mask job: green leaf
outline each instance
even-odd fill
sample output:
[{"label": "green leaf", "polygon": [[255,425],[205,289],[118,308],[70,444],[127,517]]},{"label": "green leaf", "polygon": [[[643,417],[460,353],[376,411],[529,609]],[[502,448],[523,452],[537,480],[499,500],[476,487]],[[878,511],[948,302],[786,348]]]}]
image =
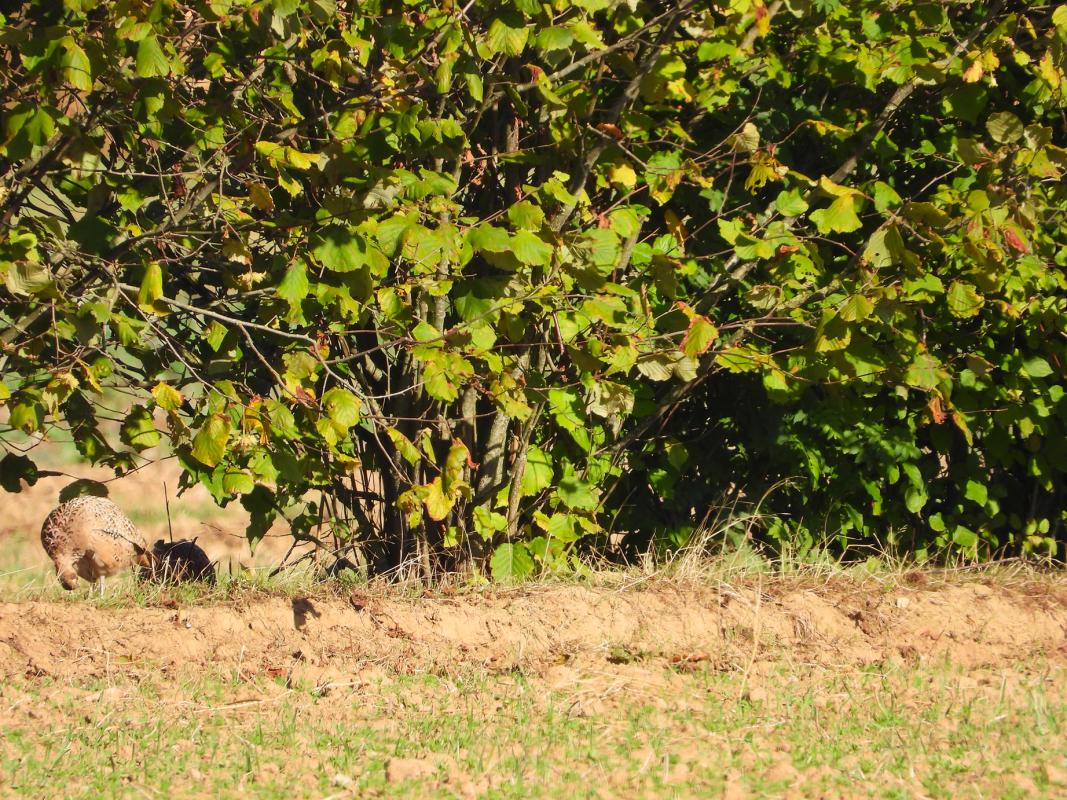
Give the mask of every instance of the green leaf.
[{"label": "green leaf", "polygon": [[294,416],[291,410],[276,399],[268,399],[265,404],[271,433],[283,439],[295,439],[299,434]]},{"label": "green leaf", "polygon": [[362,402],[348,390],[339,387],[335,387],[326,391],[322,397],[322,405],[327,416],[341,428],[346,431],[359,422]]},{"label": "green leaf", "polygon": [[1024,126],[1021,120],[1013,113],[1006,111],[993,114],[987,120],[986,127],[994,141],[1003,144],[1013,142],[1021,138],[1024,132]]},{"label": "green leaf", "polygon": [[1022,369],[1025,374],[1032,378],[1042,378],[1047,377],[1053,374],[1053,370],[1046,359],[1039,356],[1033,356],[1023,360],[1022,365]]},{"label": "green leaf", "polygon": [[531,232],[524,230],[519,230],[510,240],[512,251],[516,259],[525,264],[539,266],[547,265],[551,260],[553,249],[549,244]]},{"label": "green leaf", "polygon": [[471,229],[467,234],[467,238],[471,246],[479,252],[500,253],[508,252],[511,248],[511,238],[506,230],[484,223]]},{"label": "green leaf", "polygon": [[976,316],[984,303],[984,299],[977,292],[971,284],[954,281],[950,286],[946,297],[949,309],[952,315],[959,318],[967,318]]},{"label": "green leaf", "polygon": [[35,113],[27,119],[23,127],[27,138],[31,145],[44,145],[50,140],[55,132],[55,120],[47,108],[42,106],[37,109]]},{"label": "green leaf", "polygon": [[70,37],[65,37],[62,41],[64,46],[64,54],[62,60],[64,79],[79,92],[88,92],[92,90],[93,80],[90,61],[84,50]]},{"label": "green leaf", "polygon": [[235,495],[242,495],[250,493],[255,489],[255,482],[252,476],[243,470],[235,468],[228,468],[223,478],[223,488],[228,494]]},{"label": "green leaf", "polygon": [[367,264],[365,243],[359,235],[339,226],[330,226],[316,235],[311,252],[318,262],[328,269],[337,272],[348,272]]},{"label": "green leaf", "polygon": [[461,380],[473,373],[473,367],[466,360],[447,353],[441,353],[435,357],[427,361],[423,370],[424,389],[431,397],[446,402],[452,402],[457,399]]},{"label": "green leaf", "polygon": [[865,320],[870,316],[874,309],[874,304],[863,295],[859,294],[852,294],[841,307],[838,312],[840,319],[846,322],[852,322]]},{"label": "green leaf", "polygon": [[171,73],[171,63],[164,53],[156,36],[152,35],[147,36],[138,43],[136,58],[136,74],[141,77],[165,77]]},{"label": "green leaf", "polygon": [[4,277],[5,285],[10,293],[17,296],[25,296],[42,293],[52,288],[53,284],[51,273],[45,266],[33,261],[19,261],[9,265],[8,269]]},{"label": "green leaf", "polygon": [[618,263],[620,244],[618,235],[612,230],[598,228],[586,232],[579,241],[578,245],[585,254],[589,262],[603,274],[608,274]]},{"label": "green leaf", "polygon": [[875,207],[878,212],[885,212],[888,208],[897,206],[903,201],[898,193],[888,184],[882,181],[876,181],[872,191]]},{"label": "green leaf", "polygon": [[940,363],[933,357],[925,353],[919,353],[906,371],[904,380],[907,385],[929,391],[936,387],[941,378]]},{"label": "green leaf", "polygon": [[220,463],[224,457],[231,430],[229,418],[219,413],[208,418],[192,441],[192,456],[206,466],[213,467]]},{"label": "green leaf", "polygon": [[593,485],[579,478],[571,465],[567,464],[557,487],[557,495],[569,508],[577,510],[592,511],[596,510],[599,505],[598,491]]},{"label": "green leaf", "polygon": [[544,213],[540,207],[528,201],[520,201],[509,208],[507,213],[509,221],[517,228],[534,231],[538,230],[544,222]]},{"label": "green leaf", "polygon": [[520,17],[508,14],[506,22],[504,18],[494,19],[487,33],[486,42],[492,53],[501,53],[507,56],[516,56],[521,54],[525,48],[529,34],[529,30]]},{"label": "green leaf", "polygon": [[31,433],[40,429],[42,409],[36,402],[18,402],[10,407],[9,423],[13,428]]},{"label": "green leaf", "polygon": [[985,507],[988,500],[988,490],[986,484],[970,479],[966,481],[965,497],[981,507]]},{"label": "green leaf", "polygon": [[125,419],[120,428],[120,437],[121,441],[136,450],[141,451],[158,445],[161,439],[161,435],[155,428],[151,413],[144,406],[136,405]]},{"label": "green leaf", "polygon": [[310,284],[307,277],[306,268],[303,262],[297,261],[290,266],[276,288],[278,296],[289,302],[291,306],[296,306],[308,295]]},{"label": "green leaf", "polygon": [[477,72],[472,71],[468,71],[463,73],[464,80],[468,91],[475,102],[482,102],[484,95],[484,90],[482,78]]},{"label": "green leaf", "polygon": [[905,490],[905,504],[908,510],[912,513],[918,513],[925,505],[928,499],[928,495],[924,489],[918,488],[912,486]]},{"label": "green leaf", "polygon": [[529,446],[527,453],[527,460],[522,479],[521,492],[523,496],[530,496],[538,494],[551,485],[554,475],[552,460],[549,454],[535,446]]},{"label": "green leaf", "polygon": [[574,40],[574,35],[572,31],[565,27],[546,27],[540,29],[535,38],[535,46],[544,51],[554,51],[565,50],[571,46]]},{"label": "green leaf", "polygon": [[854,201],[854,195],[849,194],[838,197],[828,208],[818,210],[811,213],[810,218],[815,224],[820,233],[825,235],[836,232],[841,233],[848,233],[859,229],[862,224],[855,212]]},{"label": "green leaf", "polygon": [[785,216],[790,217],[796,217],[808,211],[809,205],[802,196],[799,190],[794,189],[787,191],[781,191],[776,198],[775,205],[779,212]]},{"label": "green leaf", "polygon": [[959,524],[954,530],[952,537],[952,541],[962,549],[969,550],[976,548],[978,541],[978,535],[973,531]]},{"label": "green leaf", "polygon": [[492,511],[485,505],[474,508],[473,517],[476,532],[485,540],[491,539],[493,535],[506,529],[507,525],[506,517],[500,513]]},{"label": "green leaf", "polygon": [[83,496],[108,497],[108,489],[106,485],[97,481],[90,479],[78,479],[64,487],[59,494],[59,502],[66,502],[76,497]]},{"label": "green leaf", "polygon": [[555,513],[550,516],[535,515],[536,521],[548,535],[550,539],[563,544],[575,541],[580,537],[580,533],[575,530],[576,516],[568,513]]},{"label": "green leaf", "polygon": [[297,11],[300,5],[300,0],[271,0],[271,4],[276,15],[283,18]]},{"label": "green leaf", "polygon": [[26,456],[9,453],[0,460],[0,487],[11,493],[19,493],[22,488],[22,480],[30,486],[34,486],[38,478],[38,469],[32,460]]},{"label": "green leaf", "polygon": [[490,568],[493,579],[502,582],[521,580],[531,575],[536,564],[524,543],[503,543],[497,547],[490,561]]}]

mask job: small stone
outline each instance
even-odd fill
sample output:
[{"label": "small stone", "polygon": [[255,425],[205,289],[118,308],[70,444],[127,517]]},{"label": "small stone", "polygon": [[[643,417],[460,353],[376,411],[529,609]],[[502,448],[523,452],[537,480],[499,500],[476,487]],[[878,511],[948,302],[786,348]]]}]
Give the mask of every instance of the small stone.
[{"label": "small stone", "polygon": [[1067,786],[1067,769],[1048,763],[1044,765],[1044,774],[1049,784],[1060,786]]},{"label": "small stone", "polygon": [[337,773],[331,778],[332,784],[345,788],[350,788],[354,783],[354,779],[351,777],[342,773]]}]

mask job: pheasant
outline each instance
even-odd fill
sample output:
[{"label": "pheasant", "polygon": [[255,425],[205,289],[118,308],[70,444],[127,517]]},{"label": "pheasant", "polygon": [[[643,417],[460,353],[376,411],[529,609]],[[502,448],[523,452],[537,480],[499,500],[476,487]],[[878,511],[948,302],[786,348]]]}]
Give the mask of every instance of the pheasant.
[{"label": "pheasant", "polygon": [[134,565],[151,568],[154,560],[142,536],[124,513],[109,499],[92,496],[80,496],[63,503],[52,511],[44,521],[41,532],[42,545],[54,563],[60,582],[67,591],[74,589],[80,577],[92,582],[100,581],[101,593],[104,588],[104,579]]}]

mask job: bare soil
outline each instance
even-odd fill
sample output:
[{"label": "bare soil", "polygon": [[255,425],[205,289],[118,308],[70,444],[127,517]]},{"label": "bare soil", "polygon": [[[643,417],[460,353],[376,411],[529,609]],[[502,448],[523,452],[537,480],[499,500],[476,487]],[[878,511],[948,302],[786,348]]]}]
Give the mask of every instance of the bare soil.
[{"label": "bare soil", "polygon": [[668,665],[680,671],[696,668],[761,673],[769,663],[846,668],[885,662],[949,661],[964,667],[991,667],[1029,662],[1067,662],[1067,592],[1055,582],[1036,581],[1012,587],[955,579],[932,585],[924,575],[921,586],[898,585],[888,589],[874,581],[819,584],[779,579],[765,585],[721,587],[664,581],[617,589],[559,586],[399,597],[396,592],[355,590],[352,594],[289,598],[249,595],[229,604],[182,607],[164,597],[158,607],[104,608],[76,602],[0,603],[0,676],[45,676],[62,680],[135,678],[139,674],[226,667],[242,677],[279,676],[316,685],[351,684],[372,673],[451,673],[471,667],[492,672],[515,670],[559,677],[570,669],[606,665],[659,674]]}]

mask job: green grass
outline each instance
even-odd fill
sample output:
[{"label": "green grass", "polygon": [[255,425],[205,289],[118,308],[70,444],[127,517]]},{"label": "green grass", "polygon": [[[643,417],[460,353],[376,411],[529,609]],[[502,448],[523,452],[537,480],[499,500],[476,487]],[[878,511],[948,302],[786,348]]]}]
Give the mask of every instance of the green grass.
[{"label": "green grass", "polygon": [[[77,688],[20,678],[3,688],[0,794],[24,797],[54,796],[61,790],[66,797],[231,796],[237,792],[258,798],[385,796],[390,797],[718,797],[730,785],[753,797],[778,797],[788,790],[798,797],[1055,797],[1065,789],[1050,782],[1067,757],[1063,736],[1067,705],[1047,674],[1018,670],[986,675],[988,686],[948,666],[893,666],[846,674],[783,668],[760,680],[758,690],[740,672],[671,673],[666,664],[650,665],[648,673],[589,671],[590,682],[552,689],[537,675],[407,676],[324,693],[307,686],[285,687],[281,680],[237,681],[224,673],[167,681],[159,677],[110,689],[104,682]],[[421,759],[427,772],[407,781],[389,782],[385,766],[391,758]],[[668,691],[651,691],[642,683],[667,679]],[[104,699],[85,699],[88,693],[103,691]]]},{"label": "green grass", "polygon": [[323,594],[338,594],[351,589],[354,584],[346,579],[325,580],[311,567],[298,567],[272,576],[273,568],[266,567],[229,572],[225,565],[218,567],[216,583],[192,582],[180,585],[163,584],[139,579],[132,570],[107,579],[102,595],[99,586],[83,581],[72,591],[64,590],[58,582],[53,567],[36,562],[29,566],[15,562],[4,565],[5,571],[0,572],[0,602],[61,601],[110,608],[144,607],[159,604],[163,599],[175,600],[184,604],[207,605],[265,594],[289,597]]}]

